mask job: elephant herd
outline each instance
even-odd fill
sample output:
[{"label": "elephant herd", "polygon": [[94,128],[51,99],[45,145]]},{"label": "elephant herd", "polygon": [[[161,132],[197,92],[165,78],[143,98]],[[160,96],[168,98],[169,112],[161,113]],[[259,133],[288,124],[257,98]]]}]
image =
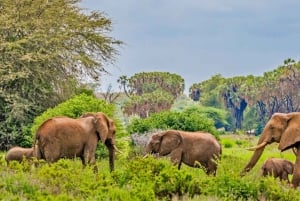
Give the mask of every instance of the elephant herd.
[{"label": "elephant herd", "polygon": [[[61,158],[70,158],[79,157],[83,165],[90,164],[95,165],[95,154],[98,140],[105,144],[109,152],[109,157],[110,171],[114,170],[115,151],[117,150],[115,143],[115,135],[116,129],[113,121],[103,113],[98,112],[96,113],[87,113],[76,119],[65,117],[54,117],[47,120],[39,127],[36,133],[33,148],[26,148],[16,147],[9,150],[6,155],[7,163],[11,160],[17,160],[21,161],[24,158],[36,157],[38,159],[43,159],[49,162],[54,162]],[[262,154],[266,145],[276,142],[279,143],[278,150],[284,151],[292,148],[296,156],[295,164],[284,159],[274,158],[270,158],[266,160],[262,167],[262,176],[270,175],[289,182],[288,177],[289,173],[293,175],[291,183],[295,188],[300,187],[300,112],[294,112],[290,113],[275,113],[266,124],[256,146],[248,149],[254,151],[250,160],[241,173],[242,177],[253,168]],[[222,147],[216,138],[209,133],[203,132],[189,132],[174,130],[168,130],[159,132],[153,135],[146,146],[146,153],[155,153],[160,156],[164,156],[168,155],[173,163],[180,169],[182,163],[192,167],[201,167],[205,170],[207,174],[216,175],[217,166],[222,154]]]}]

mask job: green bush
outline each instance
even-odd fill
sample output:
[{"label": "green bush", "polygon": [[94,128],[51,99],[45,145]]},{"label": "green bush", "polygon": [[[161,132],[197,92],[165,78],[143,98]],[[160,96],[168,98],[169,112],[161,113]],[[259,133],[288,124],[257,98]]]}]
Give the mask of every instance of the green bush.
[{"label": "green bush", "polygon": [[109,117],[114,119],[113,116],[115,112],[115,106],[111,104],[108,104],[103,100],[98,99],[93,96],[90,96],[83,93],[83,94],[78,95],[60,104],[53,108],[50,108],[43,113],[39,116],[34,119],[34,122],[31,130],[32,134],[35,134],[37,129],[43,122],[49,118],[57,116],[65,116],[73,118],[77,118],[86,112],[101,112],[105,113]]},{"label": "green bush", "polygon": [[[117,138],[119,138],[127,135],[126,131],[119,119],[115,118],[115,112],[116,110],[114,105],[106,103],[104,100],[101,100],[83,93],[72,98],[60,104],[53,108],[51,108],[46,111],[39,116],[34,119],[34,123],[31,128],[31,136],[35,135],[37,129],[43,122],[49,118],[56,116],[67,116],[73,118],[77,118],[86,112],[103,112],[108,116],[113,119],[116,125],[116,134]],[[108,153],[106,148],[99,142],[96,154],[97,157],[107,157]],[[116,140],[118,146],[121,140]]]},{"label": "green bush", "polygon": [[207,117],[208,118],[213,120],[216,128],[227,128],[229,125],[228,121],[229,115],[227,111],[225,110],[212,107],[204,107],[200,105],[193,105],[184,109],[182,112],[187,114],[188,115],[194,114]]},{"label": "green bush", "polygon": [[234,145],[234,141],[231,139],[222,139],[221,144],[226,148],[230,148]]},{"label": "green bush", "polygon": [[127,127],[130,134],[137,133],[144,133],[151,130],[156,129],[171,129],[187,131],[206,131],[211,133],[217,136],[218,132],[214,126],[213,120],[206,117],[206,116],[193,113],[190,114],[182,112],[167,111],[167,112],[156,113],[149,116],[149,118],[143,119],[137,118],[133,118]]}]

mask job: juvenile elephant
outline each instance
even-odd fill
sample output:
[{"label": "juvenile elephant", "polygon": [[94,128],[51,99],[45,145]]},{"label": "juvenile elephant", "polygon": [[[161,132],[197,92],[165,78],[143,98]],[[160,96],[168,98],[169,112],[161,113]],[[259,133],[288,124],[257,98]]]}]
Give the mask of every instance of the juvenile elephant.
[{"label": "juvenile elephant", "polygon": [[79,157],[82,161],[83,165],[96,163],[95,154],[98,142],[100,139],[105,144],[109,151],[109,162],[111,172],[114,168],[114,163],[116,146],[115,145],[115,135],[116,129],[113,121],[103,113],[99,112],[95,113],[89,113],[84,115],[77,119],[65,117],[56,117],[46,120],[37,130],[34,143],[38,145],[37,158],[40,159],[44,159],[48,162],[54,162],[61,158],[72,158]]},{"label": "juvenile elephant", "polygon": [[278,149],[282,152],[291,148],[297,150],[295,151],[296,157],[296,161],[294,166],[293,177],[291,182],[295,188],[300,186],[300,112],[293,112],[291,113],[277,113],[273,114],[271,118],[265,126],[256,146],[248,149],[254,151],[254,153],[248,163],[244,168],[241,173],[242,176],[253,168],[262,154],[266,145],[275,142],[279,143]]},{"label": "juvenile elephant", "polygon": [[188,132],[173,130],[169,130],[154,134],[149,142],[146,147],[146,153],[157,153],[161,156],[165,156],[170,154],[171,161],[175,164],[178,164],[178,169],[180,169],[182,162],[191,167],[196,167],[199,162],[203,168],[204,167],[207,174],[211,174],[215,175],[217,168],[217,162],[221,156],[221,147],[219,143],[214,136],[208,133],[200,132]]},{"label": "juvenile elephant", "polygon": [[273,176],[274,178],[278,178],[281,180],[285,180],[289,183],[288,175],[293,173],[294,168],[294,164],[291,162],[287,160],[278,158],[269,158],[269,159],[265,161],[261,169],[262,169],[262,176]]},{"label": "juvenile elephant", "polygon": [[10,161],[17,161],[22,162],[23,160],[30,159],[35,155],[33,154],[34,148],[26,148],[18,147],[14,147],[10,149],[9,149],[5,156],[5,159],[8,165]]}]

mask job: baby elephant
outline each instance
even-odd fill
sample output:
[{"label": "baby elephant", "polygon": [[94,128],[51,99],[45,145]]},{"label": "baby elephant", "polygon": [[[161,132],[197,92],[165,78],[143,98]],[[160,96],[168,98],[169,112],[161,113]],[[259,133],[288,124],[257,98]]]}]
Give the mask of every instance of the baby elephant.
[{"label": "baby elephant", "polygon": [[291,162],[287,160],[278,158],[268,158],[270,159],[266,160],[261,169],[262,169],[262,175],[265,176],[274,176],[272,177],[277,178],[279,177],[281,181],[284,180],[285,180],[289,183],[288,175],[293,173],[294,168],[294,164]]},{"label": "baby elephant", "polygon": [[17,161],[21,162],[25,159],[31,159],[34,155],[34,147],[30,148],[14,147],[10,149],[9,150],[5,157],[7,164],[9,164],[9,162],[14,160]]},{"label": "baby elephant", "polygon": [[182,163],[183,163],[189,166],[194,167],[201,165],[205,170],[207,174],[211,174],[215,175],[217,168],[217,162],[221,156],[221,147],[219,143],[214,136],[208,133],[200,132],[188,132],[173,130],[168,130],[153,135],[150,141],[146,147],[146,153],[157,153],[162,156],[170,155],[171,160],[173,163],[178,165],[178,169],[180,169]]}]

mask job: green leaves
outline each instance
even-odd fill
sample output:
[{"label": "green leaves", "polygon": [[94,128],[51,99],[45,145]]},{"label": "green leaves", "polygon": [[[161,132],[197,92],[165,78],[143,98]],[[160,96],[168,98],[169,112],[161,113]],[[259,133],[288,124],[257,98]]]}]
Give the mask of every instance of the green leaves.
[{"label": "green leaves", "polygon": [[[69,100],[60,104],[53,108],[49,108],[49,109],[39,116],[35,118],[34,123],[31,130],[32,134],[34,135],[37,129],[42,123],[43,122],[49,118],[57,116],[67,116],[73,118],[77,118],[81,115],[86,112],[102,112],[106,114],[111,118],[113,118],[115,109],[114,105],[110,104],[107,104],[105,101],[94,98],[96,97],[85,95],[87,94],[81,94],[77,96],[76,96]],[[118,130],[122,130],[121,128],[117,129]]]},{"label": "green leaves", "polygon": [[173,74],[166,72],[143,72],[136,74],[130,78],[128,78],[125,76],[121,76],[118,81],[123,87],[126,94],[130,99],[125,102],[124,109],[124,113],[128,115],[136,114],[141,117],[144,118],[148,117],[151,113],[154,113],[169,110],[177,97],[183,93],[184,87],[184,80],[179,75]]},{"label": "green leaves", "polygon": [[219,135],[214,125],[214,121],[206,116],[204,115],[200,115],[196,113],[180,112],[167,111],[165,112],[157,113],[153,114],[148,118],[144,119],[134,118],[127,127],[130,134],[137,133],[141,134],[142,133],[156,129],[171,129],[189,131],[206,131],[211,133],[215,135]]},{"label": "green leaves", "polygon": [[[82,81],[89,80],[98,81],[101,75],[100,72],[106,71],[104,64],[113,62],[118,53],[117,49],[122,42],[113,38],[108,35],[111,29],[111,20],[98,11],[87,12],[78,7],[80,0],[57,0],[53,1],[37,0],[2,0],[0,8],[0,101],[0,111],[7,110],[8,114],[4,114],[0,113],[0,127],[2,125],[7,133],[11,133],[15,126],[20,139],[22,138],[22,126],[32,123],[33,117],[39,114],[49,107],[52,107],[70,98],[76,93],[76,89],[80,87]],[[15,141],[11,141],[12,145],[17,143]]]}]

